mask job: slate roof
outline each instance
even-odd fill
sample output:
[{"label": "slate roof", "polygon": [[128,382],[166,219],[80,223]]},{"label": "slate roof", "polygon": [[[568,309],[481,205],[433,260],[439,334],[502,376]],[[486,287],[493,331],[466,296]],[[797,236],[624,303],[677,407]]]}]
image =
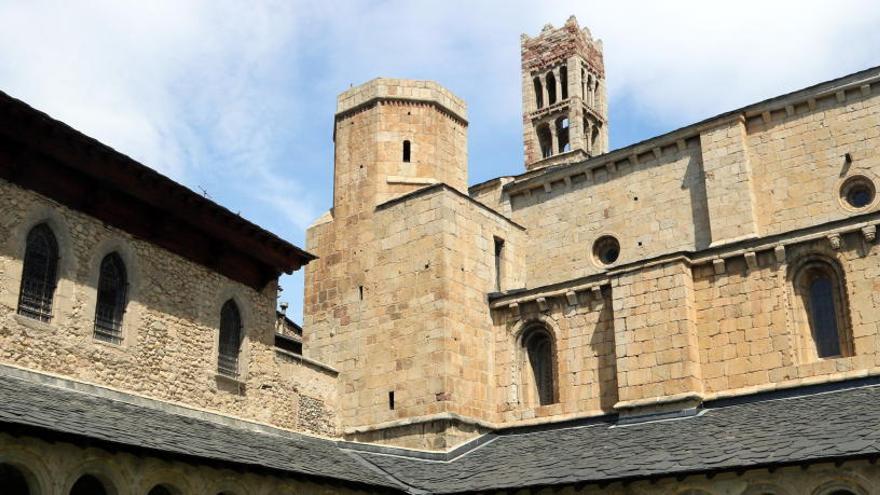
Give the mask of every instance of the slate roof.
[{"label": "slate roof", "polygon": [[378,473],[361,459],[338,449],[335,441],[273,429],[275,434],[172,413],[158,408],[153,408],[9,376],[1,376],[0,381],[0,430],[7,429],[7,425],[23,426],[105,442],[113,445],[168,453],[175,455],[278,471],[284,471],[317,478],[382,487],[399,487],[395,481]]},{"label": "slate roof", "polygon": [[107,443],[202,460],[222,462],[374,487],[380,491],[420,493],[457,493],[530,486],[599,482],[698,473],[842,459],[880,456],[880,379],[869,379],[819,388],[815,387],[709,403],[698,415],[676,419],[622,425],[613,417],[554,426],[512,429],[491,434],[450,454],[423,454],[420,458],[405,450],[374,446],[365,447],[263,427],[248,428],[174,413],[173,409],[147,406],[144,399],[132,403],[17,377],[3,376],[0,380],[0,430],[16,426],[33,430],[83,437]]},{"label": "slate roof", "polygon": [[865,456],[880,455],[880,387],[870,386],[785,398],[763,397],[773,400],[729,401],[710,404],[700,415],[679,419],[618,426],[611,421],[568,427],[519,431],[501,434],[479,447],[449,462],[435,462],[378,454],[361,454],[365,458],[391,475],[430,493],[449,493],[518,487],[634,479],[660,475],[672,475]]}]

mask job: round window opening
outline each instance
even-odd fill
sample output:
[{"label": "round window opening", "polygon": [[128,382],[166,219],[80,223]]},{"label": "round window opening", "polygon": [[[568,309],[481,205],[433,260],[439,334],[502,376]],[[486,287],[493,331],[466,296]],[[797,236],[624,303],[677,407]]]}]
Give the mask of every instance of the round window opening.
[{"label": "round window opening", "polygon": [[867,207],[873,203],[876,195],[875,186],[871,180],[862,176],[855,176],[848,179],[842,184],[840,192],[841,198],[845,205],[853,209],[861,209]]},{"label": "round window opening", "polygon": [[618,240],[611,236],[602,236],[594,242],[593,251],[593,256],[598,262],[604,265],[610,265],[617,261],[620,253],[620,246]]}]

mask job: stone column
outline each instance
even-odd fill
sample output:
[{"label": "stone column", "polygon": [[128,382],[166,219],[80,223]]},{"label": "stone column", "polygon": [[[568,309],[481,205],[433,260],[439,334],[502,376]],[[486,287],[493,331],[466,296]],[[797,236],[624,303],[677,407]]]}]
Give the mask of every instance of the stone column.
[{"label": "stone column", "polygon": [[557,102],[562,101],[562,96],[560,71],[559,66],[553,69],[556,90]]},{"label": "stone column", "polygon": [[555,121],[550,121],[549,126],[551,134],[551,156],[557,155],[559,152],[558,140],[557,135],[557,131]]},{"label": "stone column", "polygon": [[711,247],[743,239],[756,237],[759,233],[751,169],[747,141],[747,134],[744,116],[738,115],[715,127],[701,131],[700,139],[711,235]]}]

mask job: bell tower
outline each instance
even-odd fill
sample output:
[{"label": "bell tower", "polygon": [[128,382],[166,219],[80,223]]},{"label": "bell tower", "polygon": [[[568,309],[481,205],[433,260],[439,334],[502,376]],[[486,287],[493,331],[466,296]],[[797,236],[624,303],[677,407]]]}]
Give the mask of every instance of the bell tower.
[{"label": "bell tower", "polygon": [[608,126],[605,75],[601,40],[594,40],[587,28],[580,28],[575,17],[571,16],[561,28],[556,29],[548,23],[537,37],[521,36],[522,83],[525,164],[527,170],[576,161],[608,152]]}]

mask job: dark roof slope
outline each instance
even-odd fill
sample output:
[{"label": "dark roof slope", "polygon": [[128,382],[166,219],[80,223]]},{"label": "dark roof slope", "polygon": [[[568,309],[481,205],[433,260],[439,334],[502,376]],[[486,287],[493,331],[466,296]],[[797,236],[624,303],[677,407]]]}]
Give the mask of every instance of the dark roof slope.
[{"label": "dark roof slope", "polygon": [[52,199],[217,271],[231,278],[259,289],[281,273],[291,273],[316,257],[133,159],[0,91],[0,178],[37,192]]},{"label": "dark roof slope", "polygon": [[3,376],[0,382],[0,429],[27,427],[31,431],[73,436],[116,447],[135,449],[162,456],[180,456],[191,460],[241,465],[278,472],[284,472],[324,481],[337,481],[385,488],[395,488],[399,486],[391,479],[380,474],[359,458],[339,449],[335,441],[268,428],[244,428],[186,416],[160,409],[113,399],[9,376]]},{"label": "dark roof slope", "polygon": [[[512,429],[487,436],[451,454],[416,453],[375,445],[365,446],[302,435],[232,419],[199,413],[203,416],[180,414],[183,408],[115,392],[88,392],[89,386],[58,379],[34,378],[35,372],[0,372],[0,429],[23,429],[26,434],[74,437],[129,450],[146,450],[148,454],[180,457],[198,462],[218,462],[337,483],[355,484],[367,490],[418,493],[451,493],[617,481],[714,472],[880,456],[880,377],[827,386],[807,388],[707,403],[698,415],[676,419],[624,425],[609,417],[565,424]],[[66,382],[64,386],[52,384],[51,380]]]},{"label": "dark roof slope", "polygon": [[880,387],[872,386],[797,397],[719,405],[705,409],[700,415],[680,419],[619,426],[610,421],[559,428],[529,429],[499,434],[492,440],[448,462],[443,462],[363,452],[362,456],[389,474],[411,485],[432,493],[468,492],[507,488],[621,480],[706,472],[876,455],[880,454]]}]

